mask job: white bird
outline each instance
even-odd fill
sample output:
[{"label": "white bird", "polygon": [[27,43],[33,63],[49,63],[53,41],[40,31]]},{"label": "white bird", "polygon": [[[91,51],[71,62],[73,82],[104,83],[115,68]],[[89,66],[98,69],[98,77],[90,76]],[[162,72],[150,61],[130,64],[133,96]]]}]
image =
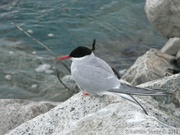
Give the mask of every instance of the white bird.
[{"label": "white bird", "polygon": [[71,69],[72,78],[74,79],[78,87],[83,91],[85,91],[90,94],[97,95],[102,95],[102,94],[107,92],[120,93],[122,97],[123,97],[135,103],[137,103],[142,107],[146,114],[148,113],[145,110],[131,95],[139,95],[143,96],[154,95],[165,95],[170,94],[164,91],[155,89],[155,90],[150,89],[146,88],[141,88],[128,85],[121,82],[119,80],[114,73],[111,67],[103,60],[95,56],[92,50],[86,47],[80,46],[76,48],[68,55],[64,56],[63,56],[57,59],[60,60],[70,59],[72,60]]}]

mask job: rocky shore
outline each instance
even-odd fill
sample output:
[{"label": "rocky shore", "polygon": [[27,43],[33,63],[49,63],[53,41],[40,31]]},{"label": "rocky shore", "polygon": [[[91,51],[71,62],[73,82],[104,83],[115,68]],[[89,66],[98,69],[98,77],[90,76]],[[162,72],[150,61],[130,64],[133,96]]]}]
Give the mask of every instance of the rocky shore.
[{"label": "rocky shore", "polygon": [[[161,135],[168,134],[180,135],[180,53],[180,17],[178,13],[180,13],[180,0],[146,0],[145,10],[149,20],[155,28],[165,36],[169,38],[168,42],[163,46],[161,50],[151,49],[142,56],[138,58],[135,62],[121,77],[120,81],[126,81],[131,84],[140,87],[156,89],[161,89],[168,92],[174,93],[174,96],[145,96],[136,96],[136,98],[146,109],[149,115],[147,115],[137,106],[121,98],[108,95],[100,97],[98,96],[91,96],[83,97],[81,92],[73,95],[77,90],[71,93],[73,96],[64,102],[52,102],[42,101],[44,102],[15,99],[0,99],[0,134],[11,135],[107,135],[148,134],[157,134]],[[37,88],[39,91],[38,96],[45,92],[51,91],[51,87],[46,87],[51,84],[56,85],[57,89],[64,87],[59,84],[57,78],[52,74],[55,70],[47,65],[43,65],[43,59],[39,59],[32,62],[24,64],[24,69],[28,67],[35,69],[38,75],[34,75],[37,80],[45,81],[46,78],[50,78],[43,86],[40,81],[29,80],[29,86],[24,86],[19,82],[15,72],[6,72],[2,70],[3,74],[1,81],[3,87],[3,82],[8,80],[12,87],[26,87],[32,89]],[[70,77],[66,76],[63,80],[66,84],[72,88],[75,88],[74,84]],[[16,54],[10,50],[9,52],[9,58],[3,58],[4,61],[14,62],[12,60]],[[67,97],[67,90],[60,92],[62,96]],[[23,72],[19,71],[23,81]],[[0,50],[2,54],[7,50]],[[34,58],[34,54],[27,56]],[[12,69],[14,68],[10,66],[6,68]],[[27,73],[24,75],[33,75]],[[53,92],[51,97],[54,98]],[[42,64],[42,67],[37,66]]]}]

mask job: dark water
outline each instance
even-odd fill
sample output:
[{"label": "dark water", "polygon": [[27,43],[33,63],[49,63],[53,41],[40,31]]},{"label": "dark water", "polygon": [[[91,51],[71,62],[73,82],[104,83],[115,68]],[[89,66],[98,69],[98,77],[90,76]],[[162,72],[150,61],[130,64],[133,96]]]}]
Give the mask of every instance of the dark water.
[{"label": "dark water", "polygon": [[[157,32],[150,24],[147,19],[144,9],[145,0],[72,0],[8,0],[0,0],[0,47],[19,44],[32,47],[37,51],[40,56],[50,57],[50,54],[43,48],[24,35],[24,34],[15,28],[10,22],[14,22],[30,33],[31,35],[46,45],[58,55],[68,54],[72,49],[80,45],[91,46],[93,39],[97,40],[96,49],[96,54],[107,61],[118,70],[128,68],[136,59],[139,56],[151,48],[161,48],[167,40]],[[12,70],[20,70],[28,72],[31,75],[35,66],[29,66],[28,68],[24,69],[20,66],[23,62],[20,61],[21,57],[14,62],[14,67],[10,66],[12,63],[8,67],[6,61],[2,61],[1,66],[2,74],[1,72],[2,77],[4,76]],[[0,90],[4,92],[4,87],[7,89],[6,92],[10,89],[8,83],[4,80],[7,87],[3,85]],[[0,53],[1,57],[5,58],[5,55],[9,55],[7,47],[7,53],[4,54]],[[43,92],[37,96],[45,97]],[[28,53],[29,48],[25,49],[25,53]],[[13,88],[14,84],[11,84],[11,91]],[[24,87],[21,89],[20,96],[24,88]],[[28,97],[28,91],[25,95]],[[18,84],[17,91],[20,86]],[[2,96],[8,95],[6,93]],[[45,96],[48,97],[49,93]],[[16,55],[20,55],[18,52]],[[27,59],[23,60],[27,62]],[[32,93],[32,98],[34,93],[30,92]],[[13,96],[15,96],[17,92]]]}]

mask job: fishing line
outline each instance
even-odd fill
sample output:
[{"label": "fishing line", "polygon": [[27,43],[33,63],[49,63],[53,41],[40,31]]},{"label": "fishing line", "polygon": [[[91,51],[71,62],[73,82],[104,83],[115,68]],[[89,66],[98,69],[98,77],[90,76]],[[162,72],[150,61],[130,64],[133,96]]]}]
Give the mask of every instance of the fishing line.
[{"label": "fishing line", "polygon": [[[23,29],[19,26],[16,24],[12,22],[12,23],[15,27],[26,35],[30,38],[35,42],[43,47],[49,52],[56,58],[54,64],[55,70],[56,68],[57,77],[60,82],[64,87],[70,91],[72,91],[71,89],[64,84],[60,77],[60,73],[56,67],[57,60],[58,56],[51,50],[45,45],[29,34]],[[143,109],[144,113],[148,115],[147,112],[141,104],[131,95],[130,95],[141,108]],[[62,64],[71,74],[71,72],[67,65],[61,61],[59,62]],[[93,40],[92,49],[90,50],[95,51],[95,47],[96,41],[95,39]],[[120,77],[117,71],[113,68],[112,69],[113,71],[120,80]]]},{"label": "fishing line", "polygon": [[[66,86],[62,81],[59,75],[60,75],[60,73],[56,67],[57,60],[58,56],[51,50],[45,45],[29,34],[23,29],[19,26],[13,22],[12,23],[16,28],[22,32],[31,39],[35,42],[43,47],[55,57],[54,67],[55,67],[58,79],[63,86],[70,91],[72,90]],[[61,61],[59,62],[70,72],[71,72],[67,65]]]},{"label": "fishing line", "polygon": [[[56,54],[45,45],[29,34],[19,26],[13,22],[12,23],[15,27],[21,31],[30,38],[37,43],[43,47],[49,52],[57,59],[58,57]],[[59,62],[70,72],[71,72],[67,65],[61,61]]]}]

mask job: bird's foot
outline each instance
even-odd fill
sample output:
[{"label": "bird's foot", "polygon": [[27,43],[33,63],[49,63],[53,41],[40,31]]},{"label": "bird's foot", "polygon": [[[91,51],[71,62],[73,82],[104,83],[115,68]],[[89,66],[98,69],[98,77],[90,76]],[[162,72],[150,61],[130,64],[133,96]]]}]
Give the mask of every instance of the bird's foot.
[{"label": "bird's foot", "polygon": [[82,96],[89,96],[89,93],[85,92],[84,91]]}]

